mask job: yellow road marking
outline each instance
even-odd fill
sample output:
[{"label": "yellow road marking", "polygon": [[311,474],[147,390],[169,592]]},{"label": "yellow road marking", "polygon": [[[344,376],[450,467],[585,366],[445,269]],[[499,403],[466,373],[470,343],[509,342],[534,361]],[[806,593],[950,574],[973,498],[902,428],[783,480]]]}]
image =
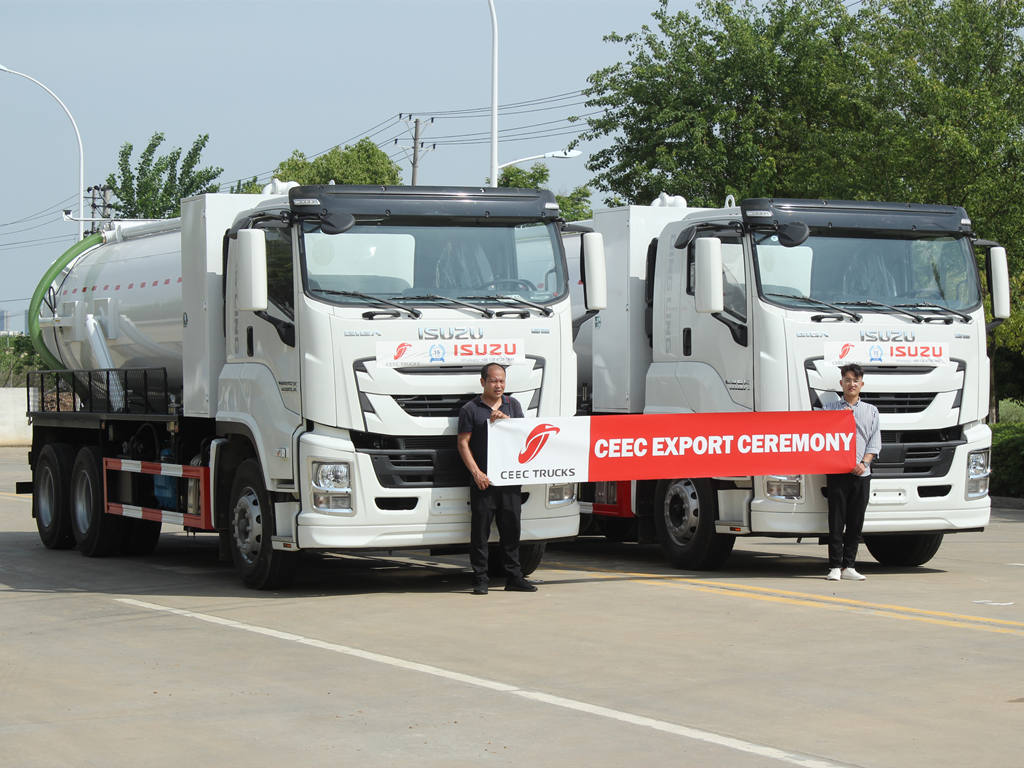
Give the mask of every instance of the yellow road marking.
[{"label": "yellow road marking", "polygon": [[4,492],[0,491],[0,497],[10,498],[23,501],[32,501],[32,494],[17,494],[8,492]]},{"label": "yellow road marking", "polygon": [[921,609],[905,606],[880,603],[788,590],[709,580],[694,581],[687,577],[682,577],[656,573],[623,571],[599,568],[583,568],[564,563],[545,561],[541,567],[583,571],[610,578],[619,577],[642,578],[652,585],[687,589],[717,595],[728,595],[767,602],[842,610],[869,610],[880,616],[953,627],[973,629],[1002,634],[1024,636],[1024,622]]}]

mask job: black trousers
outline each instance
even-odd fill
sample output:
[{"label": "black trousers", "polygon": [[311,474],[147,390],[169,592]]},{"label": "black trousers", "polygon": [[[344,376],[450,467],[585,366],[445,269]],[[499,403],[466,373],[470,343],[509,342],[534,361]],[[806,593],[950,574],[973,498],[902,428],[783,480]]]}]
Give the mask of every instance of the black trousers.
[{"label": "black trousers", "polygon": [[519,554],[521,527],[521,492],[519,486],[491,486],[483,492],[474,487],[470,487],[471,527],[470,561],[475,580],[486,582],[488,574],[488,543],[492,521],[497,522],[504,569],[508,579],[522,578]]},{"label": "black trousers", "polygon": [[854,566],[870,492],[870,476],[864,477],[848,473],[830,474],[827,478],[829,537],[828,535],[829,568],[848,568]]}]

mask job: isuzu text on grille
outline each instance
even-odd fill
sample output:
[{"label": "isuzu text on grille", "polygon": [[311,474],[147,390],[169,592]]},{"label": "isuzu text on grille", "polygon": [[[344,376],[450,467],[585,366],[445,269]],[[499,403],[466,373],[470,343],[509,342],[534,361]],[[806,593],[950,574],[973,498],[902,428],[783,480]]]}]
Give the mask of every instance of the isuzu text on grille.
[{"label": "isuzu text on grille", "polygon": [[421,340],[430,340],[479,339],[483,337],[483,330],[479,328],[453,327],[442,328],[437,327],[433,328],[422,328],[418,329],[418,338]]}]

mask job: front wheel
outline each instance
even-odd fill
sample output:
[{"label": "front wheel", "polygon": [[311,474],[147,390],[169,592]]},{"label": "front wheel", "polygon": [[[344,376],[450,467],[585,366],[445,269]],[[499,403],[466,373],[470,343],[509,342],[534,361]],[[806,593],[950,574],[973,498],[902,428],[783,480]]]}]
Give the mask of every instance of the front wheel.
[{"label": "front wheel", "polygon": [[293,579],[296,566],[296,554],[273,550],[272,542],[274,531],[274,508],[264,484],[259,462],[254,459],[248,459],[239,465],[232,485],[228,540],[233,562],[244,584],[255,589],[274,589],[287,586]]},{"label": "front wheel", "polygon": [[713,570],[719,568],[729,556],[735,542],[734,536],[715,533],[716,502],[712,488],[706,480],[682,479],[658,481],[655,497],[654,521],[660,543],[673,567],[694,570]]},{"label": "front wheel", "polygon": [[901,567],[912,567],[924,565],[936,554],[943,540],[944,533],[920,533],[918,534],[870,535],[863,536],[866,547],[871,554],[881,565]]}]

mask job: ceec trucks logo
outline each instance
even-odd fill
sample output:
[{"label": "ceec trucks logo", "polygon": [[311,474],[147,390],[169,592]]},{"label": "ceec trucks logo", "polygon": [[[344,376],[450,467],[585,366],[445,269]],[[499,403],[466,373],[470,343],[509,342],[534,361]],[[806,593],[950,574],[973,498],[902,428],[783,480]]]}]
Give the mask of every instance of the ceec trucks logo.
[{"label": "ceec trucks logo", "polygon": [[411,344],[403,342],[398,345],[394,354],[393,360],[398,360],[403,357],[406,353],[411,347]]},{"label": "ceec trucks logo", "polygon": [[844,359],[854,348],[854,344],[845,343],[842,347],[839,357],[839,359]]},{"label": "ceec trucks logo", "polygon": [[529,434],[525,442],[524,448],[518,455],[518,463],[525,464],[531,461],[538,455],[545,445],[550,437],[559,433],[560,429],[548,423],[543,423],[536,426]]}]

